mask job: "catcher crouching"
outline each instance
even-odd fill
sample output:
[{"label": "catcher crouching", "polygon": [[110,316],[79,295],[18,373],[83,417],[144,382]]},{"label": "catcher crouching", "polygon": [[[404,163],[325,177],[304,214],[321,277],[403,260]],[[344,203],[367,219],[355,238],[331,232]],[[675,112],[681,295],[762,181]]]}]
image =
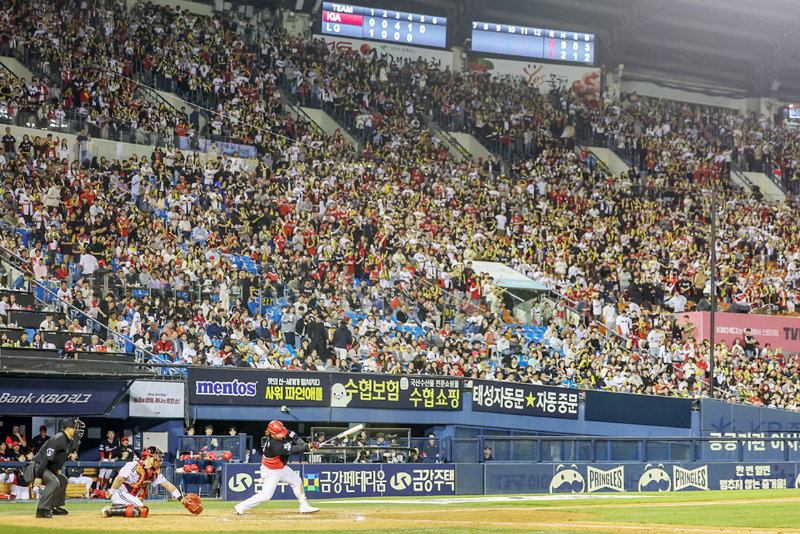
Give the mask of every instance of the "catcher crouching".
[{"label": "catcher crouching", "polygon": [[161,485],[174,498],[178,500],[193,514],[200,514],[203,509],[202,504],[198,496],[194,494],[189,494],[184,497],[180,491],[161,474],[161,451],[154,447],[149,447],[143,451],[140,460],[129,462],[122,467],[113,482],[109,492],[112,504],[103,508],[102,513],[103,517],[148,517],[148,507],[143,504],[151,484]]}]

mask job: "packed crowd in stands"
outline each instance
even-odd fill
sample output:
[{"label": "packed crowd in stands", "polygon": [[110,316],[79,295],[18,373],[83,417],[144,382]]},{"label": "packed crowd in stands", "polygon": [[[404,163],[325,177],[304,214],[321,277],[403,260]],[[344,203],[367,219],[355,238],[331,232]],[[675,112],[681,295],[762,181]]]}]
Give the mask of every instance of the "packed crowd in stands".
[{"label": "packed crowd in stands", "polygon": [[[791,204],[765,204],[756,193],[734,189],[727,180],[731,159],[743,158],[751,168],[778,160],[795,169],[791,137],[758,121],[723,110],[627,95],[620,101],[600,100],[583,86],[543,96],[514,80],[490,80],[488,73],[452,74],[416,61],[396,65],[269,29],[260,30],[140,3],[130,11],[114,2],[94,2],[103,8],[80,9],[71,3],[29,3],[31,13],[50,13],[28,19],[12,10],[2,46],[28,46],[27,54],[87,92],[87,114],[103,114],[164,135],[173,143],[127,160],[80,160],[74,148],[46,150],[58,136],[36,143],[7,134],[3,141],[1,245],[30,263],[30,275],[12,286],[59,281],[58,296],[115,332],[94,328],[105,350],[137,349],[165,362],[243,367],[437,374],[680,396],[708,394],[708,346],[697,342],[683,311],[709,308],[709,219],[711,195],[700,187],[714,187],[717,195],[719,295],[721,307],[796,315],[798,292],[797,222]],[[745,342],[715,350],[717,396],[790,409],[797,408],[796,357]],[[534,329],[512,318],[513,300],[487,276],[471,269],[476,260],[503,262],[552,289],[556,305],[543,300],[534,307]],[[426,113],[515,146],[513,162],[455,160],[426,125]],[[352,120],[345,126],[366,142],[356,155],[341,135],[326,136],[306,123],[283,118],[279,92],[285,74],[290,92],[301,101],[327,102]],[[573,149],[573,132],[588,125],[592,134],[629,150],[648,177],[642,184],[636,175],[610,176],[587,152]],[[203,119],[211,131],[257,145],[259,158],[254,162],[224,154],[176,149],[180,137],[198,137]],[[126,76],[147,72],[147,80],[213,112],[165,113],[128,82],[106,74],[115,69]],[[0,98],[17,95],[31,105],[30,86],[5,78]],[[103,296],[89,279],[103,266],[110,268],[112,293]],[[46,94],[43,106],[66,106],[64,84]],[[776,142],[774,153],[746,147]],[[93,329],[82,314],[73,328]],[[581,320],[568,322],[568,306]]]}]

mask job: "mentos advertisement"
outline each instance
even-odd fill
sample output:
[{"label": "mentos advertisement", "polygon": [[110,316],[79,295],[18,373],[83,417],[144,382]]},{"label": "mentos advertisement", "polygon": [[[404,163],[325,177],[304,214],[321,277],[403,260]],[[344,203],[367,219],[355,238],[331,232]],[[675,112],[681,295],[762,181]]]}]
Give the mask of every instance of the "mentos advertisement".
[{"label": "mentos advertisement", "polygon": [[[415,496],[446,496],[455,494],[455,468],[453,464],[289,464],[303,480],[304,490],[310,499],[346,498],[352,497]],[[261,491],[260,464],[224,464],[222,474],[223,483],[221,495],[224,500],[243,500]],[[294,495],[289,485],[281,483],[276,490],[273,498],[282,499],[295,499]]]}]

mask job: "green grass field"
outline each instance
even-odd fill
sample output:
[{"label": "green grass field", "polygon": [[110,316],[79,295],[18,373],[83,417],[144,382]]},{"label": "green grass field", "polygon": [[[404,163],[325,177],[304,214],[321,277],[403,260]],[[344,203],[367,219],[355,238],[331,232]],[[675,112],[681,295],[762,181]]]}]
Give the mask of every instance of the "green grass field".
[{"label": "green grass field", "polygon": [[[34,519],[35,502],[0,502],[0,533],[24,526],[24,533],[78,532],[129,533],[139,531],[168,531],[172,534],[211,532],[262,533],[266,530],[289,530],[293,532],[352,534],[356,531],[367,532],[417,534],[516,532],[530,533],[613,532],[684,533],[688,532],[733,533],[738,532],[800,534],[800,490],[722,491],[647,494],[627,494],[626,498],[559,500],[514,500],[485,502],[477,499],[456,503],[432,502],[428,499],[379,499],[327,502],[323,500],[314,502],[323,510],[312,516],[298,516],[294,502],[276,501],[259,506],[244,522],[230,515],[234,503],[214,500],[204,500],[205,510],[201,516],[190,517],[177,502],[150,502],[150,517],[145,519],[99,518],[99,511],[106,502],[67,502],[70,524],[64,524],[61,518],[46,520]],[[386,521],[397,521],[396,526],[386,525]]]}]

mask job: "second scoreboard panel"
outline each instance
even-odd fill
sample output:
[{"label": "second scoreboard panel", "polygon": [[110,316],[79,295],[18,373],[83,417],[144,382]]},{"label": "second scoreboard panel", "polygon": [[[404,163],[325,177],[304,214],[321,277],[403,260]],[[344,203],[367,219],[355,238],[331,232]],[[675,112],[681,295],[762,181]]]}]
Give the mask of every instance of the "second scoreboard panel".
[{"label": "second scoreboard panel", "polygon": [[594,64],[595,56],[595,34],[521,26],[477,21],[472,21],[472,50],[476,52],[518,56],[534,59],[539,59],[586,64]]}]

